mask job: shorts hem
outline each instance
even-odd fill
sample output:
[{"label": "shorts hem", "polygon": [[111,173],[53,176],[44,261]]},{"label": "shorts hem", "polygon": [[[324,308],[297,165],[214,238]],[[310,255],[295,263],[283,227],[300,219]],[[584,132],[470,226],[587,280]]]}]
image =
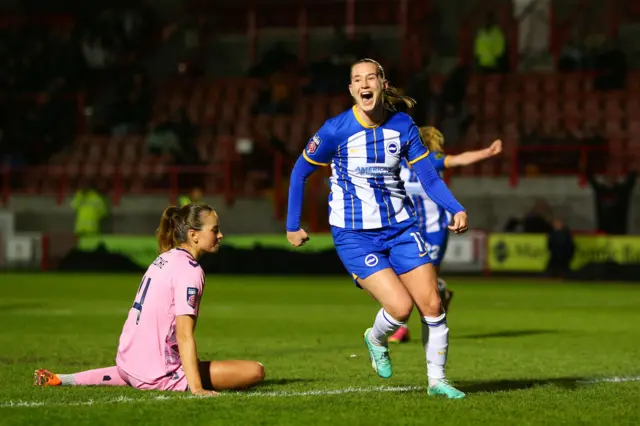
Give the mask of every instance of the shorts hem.
[{"label": "shorts hem", "polygon": [[404,268],[400,270],[398,270],[394,268],[394,272],[399,276],[407,273],[417,268],[427,264],[433,264],[433,261],[427,256],[425,256],[423,263],[418,264],[409,266]]}]

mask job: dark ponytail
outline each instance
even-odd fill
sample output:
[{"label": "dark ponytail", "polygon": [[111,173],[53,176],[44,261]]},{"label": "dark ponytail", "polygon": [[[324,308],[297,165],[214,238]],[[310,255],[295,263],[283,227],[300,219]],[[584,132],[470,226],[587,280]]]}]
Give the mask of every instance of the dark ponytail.
[{"label": "dark ponytail", "polygon": [[162,215],[159,226],[156,232],[159,253],[163,253],[177,247],[188,240],[188,232],[190,229],[197,230],[201,230],[204,218],[210,213],[213,212],[213,208],[207,205],[197,204],[189,204],[180,208],[173,206],[166,208]]},{"label": "dark ponytail", "polygon": [[352,64],[351,69],[356,65],[363,63],[371,63],[375,65],[377,69],[377,74],[383,81],[387,83],[387,87],[383,91],[382,96],[384,109],[391,111],[396,111],[396,104],[403,102],[409,109],[415,106],[417,102],[412,98],[408,96],[400,95],[397,88],[388,84],[386,79],[385,72],[381,64],[374,60],[369,58],[364,58]]}]

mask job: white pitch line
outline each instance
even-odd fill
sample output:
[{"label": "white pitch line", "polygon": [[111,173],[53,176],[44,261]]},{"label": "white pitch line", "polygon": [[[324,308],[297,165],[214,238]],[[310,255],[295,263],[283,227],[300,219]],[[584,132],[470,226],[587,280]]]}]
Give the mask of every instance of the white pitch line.
[{"label": "white pitch line", "polygon": [[[351,387],[339,389],[322,389],[296,392],[294,391],[271,391],[237,392],[223,393],[219,397],[288,397],[311,396],[328,396],[355,393],[391,392],[398,393],[425,390],[423,386],[381,386],[377,387]],[[0,403],[0,408],[25,408],[44,407],[67,406],[90,406],[99,404],[134,403],[162,401],[169,401],[199,399],[200,397],[189,395],[158,395],[158,396],[142,398],[134,398],[126,396],[120,396],[115,398],[100,400],[90,400],[74,402],[56,402],[36,401],[12,400]],[[581,384],[618,383],[640,381],[640,376],[636,377],[608,377],[578,380],[575,382]]]},{"label": "white pitch line", "polygon": [[640,381],[640,376],[636,377],[612,377],[594,378],[590,379],[578,380],[577,383],[582,384],[586,384],[609,383],[616,383],[631,382]]}]

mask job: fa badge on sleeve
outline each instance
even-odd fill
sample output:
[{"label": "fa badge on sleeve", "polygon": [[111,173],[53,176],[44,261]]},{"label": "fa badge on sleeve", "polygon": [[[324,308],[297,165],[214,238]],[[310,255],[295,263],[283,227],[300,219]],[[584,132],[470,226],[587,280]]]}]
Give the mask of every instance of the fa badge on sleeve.
[{"label": "fa badge on sleeve", "polygon": [[322,141],[318,134],[315,134],[309,141],[308,145],[307,146],[307,153],[310,154],[314,154],[321,143]]},{"label": "fa badge on sleeve", "polygon": [[188,287],[187,290],[187,302],[189,306],[195,309],[197,304],[198,289],[193,287]]}]

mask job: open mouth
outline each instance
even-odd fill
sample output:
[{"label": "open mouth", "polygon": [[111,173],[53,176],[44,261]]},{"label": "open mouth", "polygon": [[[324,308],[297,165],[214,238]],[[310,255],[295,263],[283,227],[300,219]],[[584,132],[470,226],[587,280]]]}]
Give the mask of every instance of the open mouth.
[{"label": "open mouth", "polygon": [[365,91],[361,93],[361,98],[365,101],[369,101],[373,99],[373,93],[369,91]]}]

